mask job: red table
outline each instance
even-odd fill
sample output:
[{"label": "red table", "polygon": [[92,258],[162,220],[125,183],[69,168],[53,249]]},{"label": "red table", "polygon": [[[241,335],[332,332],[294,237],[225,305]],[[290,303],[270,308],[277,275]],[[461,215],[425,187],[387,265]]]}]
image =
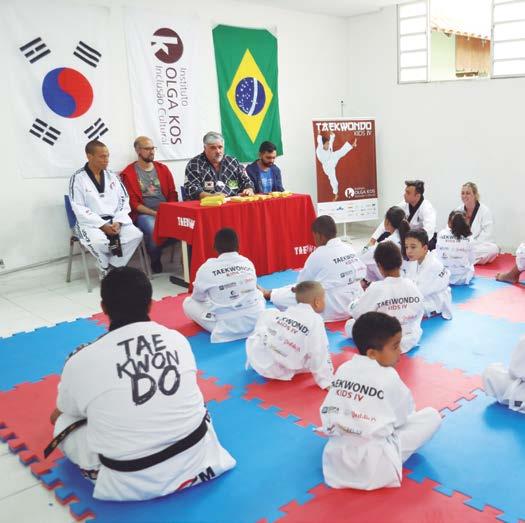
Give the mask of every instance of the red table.
[{"label": "red table", "polygon": [[155,241],[160,242],[167,238],[176,238],[192,246],[190,281],[193,282],[197,270],[208,258],[218,256],[213,247],[215,233],[221,228],[228,227],[235,229],[239,237],[239,252],[254,263],[258,276],[287,269],[302,267],[314,247],[311,225],[316,216],[310,196],[296,194],[283,198],[274,198],[261,201],[241,203],[228,202],[219,207],[201,207],[199,201],[161,203],[159,207],[155,223],[154,235]]}]

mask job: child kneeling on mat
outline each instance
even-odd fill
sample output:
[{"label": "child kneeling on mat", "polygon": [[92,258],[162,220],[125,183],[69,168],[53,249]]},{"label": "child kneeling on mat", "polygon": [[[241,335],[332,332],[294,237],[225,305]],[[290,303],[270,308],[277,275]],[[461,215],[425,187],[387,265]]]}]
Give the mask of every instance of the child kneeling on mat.
[{"label": "child kneeling on mat", "polygon": [[412,395],[394,368],[400,356],[401,326],[397,319],[386,314],[377,312],[367,312],[355,322],[352,335],[360,353],[339,367],[331,387],[320,409],[323,430],[330,438],[323,451],[323,470],[325,482],[333,488],[350,488],[370,490],[386,487],[400,487],[402,480],[402,464],[420,447],[429,440],[440,426],[441,418],[436,409],[428,407],[416,412]]},{"label": "child kneeling on mat", "polygon": [[291,380],[296,373],[311,372],[317,384],[324,389],[329,387],[333,378],[333,369],[328,350],[329,343],[321,314],[325,307],[325,291],[319,282],[305,281],[296,285],[294,291],[297,303],[283,312],[276,309],[269,309],[263,312],[257,322],[254,333],[246,340],[247,363],[246,368],[250,366],[259,374],[267,378],[282,380]]}]

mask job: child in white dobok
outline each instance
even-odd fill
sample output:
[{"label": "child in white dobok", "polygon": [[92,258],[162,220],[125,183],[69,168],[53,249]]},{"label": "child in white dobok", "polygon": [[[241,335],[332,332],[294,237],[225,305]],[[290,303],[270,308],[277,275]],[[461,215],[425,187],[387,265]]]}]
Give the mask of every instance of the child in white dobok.
[{"label": "child in white dobok", "polygon": [[[406,218],[405,212],[401,207],[393,206],[386,212],[383,225],[385,232],[388,236],[379,242],[386,241],[390,241],[396,244],[401,250],[404,263],[406,263],[406,257],[404,251],[404,241],[406,233],[410,230],[410,225]],[[378,243],[365,246],[362,253],[359,257],[365,265],[367,270],[365,279],[369,282],[377,281],[383,279],[383,277],[374,259],[374,252]]]},{"label": "child in white dobok", "polygon": [[470,228],[465,215],[462,211],[452,211],[449,216],[448,223],[448,227],[440,231],[437,236],[436,255],[443,265],[450,273],[450,284],[457,285],[468,285],[474,275],[474,271],[475,251]]},{"label": "child in white dobok", "polygon": [[291,380],[296,373],[311,372],[317,384],[324,389],[329,387],[333,378],[333,368],[328,349],[328,340],[323,320],[320,315],[325,307],[325,291],[319,282],[305,281],[296,285],[295,290],[297,304],[282,312],[276,309],[266,309],[258,319],[255,330],[246,341],[247,367],[251,366],[257,373],[267,378],[282,380]]},{"label": "child in white dobok", "polygon": [[350,313],[352,317],[345,325],[345,331],[348,337],[352,337],[352,329],[357,318],[370,311],[382,312],[395,317],[401,322],[402,330],[401,351],[405,353],[417,346],[422,335],[421,322],[424,312],[424,302],[423,297],[416,284],[407,278],[401,277],[402,258],[399,247],[390,241],[385,241],[378,244],[374,252],[374,259],[381,274],[384,279],[372,283],[361,297],[350,305]]},{"label": "child in white dobok", "polygon": [[238,240],[236,232],[232,229],[225,228],[218,231],[215,237],[214,246],[219,255],[217,258],[210,258],[198,269],[195,280],[192,295],[186,298],[183,303],[183,309],[186,316],[211,333],[211,343],[230,341],[247,337],[253,331],[258,317],[265,307],[265,302],[262,294],[257,287],[255,267],[251,261],[238,253]]},{"label": "child in white dobok", "polygon": [[[326,293],[326,307],[322,314],[324,321],[330,322],[348,319],[348,308],[351,302],[360,296],[363,292],[360,282],[365,275],[366,269],[355,253],[353,247],[337,238],[337,230],[335,222],[332,217],[324,215],[319,217],[312,223],[312,231],[317,248],[308,258],[303,269],[299,272],[297,283],[304,281],[317,281],[321,283]],[[278,309],[283,310],[295,304],[296,300],[293,291],[293,285],[271,290],[261,289],[266,299],[271,300]]]},{"label": "child in white dobok", "polygon": [[512,354],[510,364],[508,369],[501,363],[493,363],[486,368],[483,374],[483,386],[487,394],[496,398],[498,402],[508,406],[512,410],[525,413],[525,335],[520,340]]},{"label": "child in white dobok", "polygon": [[441,314],[444,319],[452,319],[452,300],[451,291],[449,286],[450,276],[450,272],[445,268],[440,260],[428,248],[429,242],[427,232],[423,229],[412,229],[405,237],[405,244],[407,257],[411,263],[406,265],[406,276],[414,281],[423,295],[424,299],[425,316],[429,317],[435,314]]},{"label": "child in white dobok", "polygon": [[413,396],[394,368],[400,356],[401,326],[397,319],[383,313],[369,312],[359,318],[353,328],[353,338],[360,353],[339,367],[331,387],[321,407],[322,430],[330,437],[324,449],[322,463],[325,482],[333,488],[350,488],[370,490],[386,487],[400,487],[402,480],[402,464],[420,447],[434,435],[442,420],[436,409],[428,407],[415,412]]}]

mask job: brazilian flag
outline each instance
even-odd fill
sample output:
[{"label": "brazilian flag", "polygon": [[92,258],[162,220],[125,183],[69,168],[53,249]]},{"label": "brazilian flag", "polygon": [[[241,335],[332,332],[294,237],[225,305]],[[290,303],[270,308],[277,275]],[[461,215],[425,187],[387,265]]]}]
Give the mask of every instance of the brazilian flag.
[{"label": "brazilian flag", "polygon": [[258,158],[258,150],[261,142],[270,141],[276,145],[278,155],[283,154],[279,113],[278,92],[277,40],[268,30],[250,29],[219,25],[213,29],[213,36],[219,91],[222,133],[225,139],[225,152],[243,162],[252,161]]}]

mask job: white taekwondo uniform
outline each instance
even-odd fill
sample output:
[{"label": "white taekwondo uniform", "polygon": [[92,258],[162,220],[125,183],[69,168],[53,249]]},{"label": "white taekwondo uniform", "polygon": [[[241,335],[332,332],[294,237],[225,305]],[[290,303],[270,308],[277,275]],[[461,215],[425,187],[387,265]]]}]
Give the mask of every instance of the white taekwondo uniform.
[{"label": "white taekwondo uniform", "polygon": [[525,413],[525,337],[522,337],[512,354],[510,364],[507,370],[502,363],[494,363],[489,365],[485,370],[483,374],[483,386],[487,394],[496,398],[498,402],[509,406],[510,409]]},{"label": "white taekwondo uniform", "polygon": [[[349,304],[363,293],[360,281],[365,276],[366,268],[357,256],[352,246],[342,241],[337,237],[328,241],[326,245],[318,247],[308,258],[297,279],[297,283],[310,280],[321,283],[326,293],[326,308],[322,314],[324,321],[331,322],[349,318],[348,310]],[[282,310],[296,304],[295,294],[292,292],[293,284],[282,288],[273,289],[271,293],[271,300],[276,307]]]},{"label": "white taekwondo uniform", "polygon": [[516,264],[519,271],[525,271],[525,243],[521,243],[516,252]]},{"label": "white taekwondo uniform", "polygon": [[345,331],[348,337],[352,338],[352,329],[355,322],[359,317],[367,312],[381,312],[397,318],[401,322],[402,330],[401,351],[405,353],[417,346],[422,335],[421,322],[424,312],[424,301],[423,296],[415,283],[408,278],[400,277],[388,277],[383,280],[372,283],[361,297],[349,306],[352,317],[345,325]]},{"label": "white taekwondo uniform", "polygon": [[416,412],[412,395],[393,367],[382,367],[375,361],[365,356],[357,355],[338,368],[332,385],[320,409],[323,431],[330,436],[323,453],[323,470],[325,482],[333,488],[350,488],[370,490],[386,487],[399,487],[402,480],[402,464],[422,445],[432,437],[441,424],[441,417],[435,409],[428,407]]},{"label": "white taekwondo uniform", "polygon": [[251,261],[237,252],[228,252],[220,255],[216,258],[210,258],[198,269],[195,280],[192,295],[186,298],[183,303],[183,309],[187,317],[191,319],[210,332],[212,343],[225,342],[247,337],[253,331],[258,317],[265,308],[265,299],[257,287],[257,278],[255,268]]},{"label": "white taekwondo uniform", "polygon": [[[492,262],[499,253],[499,247],[494,243],[493,236],[493,225],[494,223],[492,214],[490,210],[486,205],[479,203],[479,207],[475,213],[474,219],[470,224],[475,253],[475,264],[486,264]],[[460,205],[455,209],[458,211],[466,212],[464,206]]]},{"label": "white taekwondo uniform", "polygon": [[[366,267],[366,281],[371,282],[378,281],[384,279],[374,259],[374,254],[378,244],[377,242],[376,244],[364,247],[359,257]],[[390,241],[396,244],[401,249],[401,242],[399,232],[397,229],[389,236],[379,242]],[[402,269],[407,262],[407,261],[403,259]]]},{"label": "white taekwondo uniform", "polygon": [[[97,187],[94,180],[88,173],[88,164],[75,172],[70,179],[69,194],[71,205],[77,219],[75,232],[83,246],[87,248],[96,259],[100,270],[105,271],[109,265],[116,267],[126,266],[143,237],[143,233],[133,224],[129,215],[130,211],[128,193],[117,175],[109,170],[101,172],[101,185]],[[99,227],[112,222],[121,222],[120,237],[122,249],[122,257],[112,255],[109,248],[109,239]]]},{"label": "white taekwondo uniform", "polygon": [[312,309],[311,305],[300,303],[290,307],[285,312],[274,309],[265,310],[258,319],[255,330],[246,341],[247,365],[252,367],[256,372],[267,378],[283,380],[291,380],[296,373],[311,372],[317,384],[323,389],[330,386],[333,376],[333,368],[328,349],[329,344],[323,320],[321,316]]},{"label": "white taekwondo uniform", "polygon": [[336,137],[331,133],[329,140],[329,146],[328,150],[323,149],[322,135],[317,135],[317,142],[316,155],[323,167],[323,170],[329,179],[334,196],[338,194],[338,182],[336,174],[336,166],[340,159],[353,149],[352,145],[348,142],[345,142],[341,148],[335,151],[333,149],[333,144]]},{"label": "white taekwondo uniform", "polygon": [[109,500],[143,500],[165,495],[212,478],[234,467],[236,462],[220,444],[210,421],[203,437],[186,450],[152,466],[131,472],[117,471],[102,464],[98,454],[116,461],[129,460],[150,456],[185,438],[201,425],[206,414],[203,398],[196,379],[196,363],[188,340],[178,332],[151,321],[144,321],[129,324],[111,331],[97,340],[72,354],[65,364],[58,390],[57,407],[63,413],[57,420],[54,431],[55,436],[77,420],[87,417],[87,424],[71,432],[60,445],[66,456],[83,470],[98,470],[94,492],[94,498]]},{"label": "white taekwondo uniform", "polygon": [[452,300],[451,291],[449,286],[450,274],[433,252],[428,251],[422,263],[412,261],[406,265],[405,275],[416,283],[424,298],[425,315],[430,317],[433,313],[441,314],[444,319],[452,319]]},{"label": "white taekwondo uniform", "polygon": [[[430,241],[436,231],[436,212],[429,200],[423,199],[419,206],[413,215],[411,220],[409,220],[410,212],[410,207],[408,203],[403,201],[396,205],[405,211],[406,217],[410,224],[411,229],[422,228],[427,232]],[[384,225],[384,220],[378,226],[372,236],[372,238],[376,240],[385,232]]]},{"label": "white taekwondo uniform", "polygon": [[467,237],[456,238],[453,234],[449,227],[442,229],[438,234],[435,253],[437,257],[450,272],[450,284],[457,285],[469,284],[475,272],[474,265],[475,258],[474,245],[471,236]]}]

